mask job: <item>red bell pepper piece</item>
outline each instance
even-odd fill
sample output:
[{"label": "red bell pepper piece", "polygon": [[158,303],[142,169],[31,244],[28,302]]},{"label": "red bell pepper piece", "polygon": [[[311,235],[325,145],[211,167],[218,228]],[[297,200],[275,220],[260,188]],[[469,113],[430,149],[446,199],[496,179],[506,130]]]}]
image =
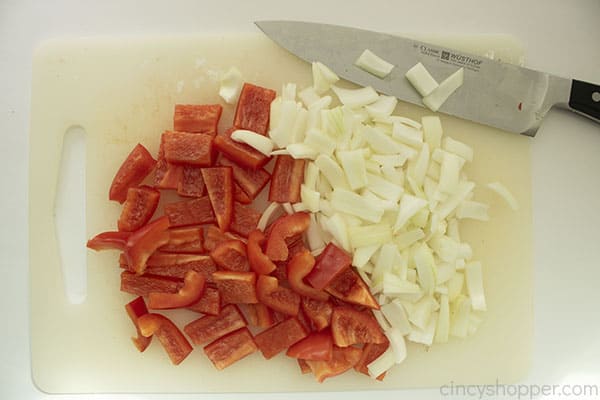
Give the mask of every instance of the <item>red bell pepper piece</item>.
[{"label": "red bell pepper piece", "polygon": [[307,360],[320,361],[327,361],[331,359],[333,351],[333,340],[330,332],[325,331],[323,332],[315,332],[311,333],[303,339],[297,342],[288,348],[286,355],[290,357]]},{"label": "red bell pepper piece", "polygon": [[131,272],[125,271],[121,273],[120,291],[130,293],[139,296],[147,296],[152,292],[176,293],[183,285],[183,281],[181,279],[169,277],[153,275],[149,274],[139,275]]},{"label": "red bell pepper piece", "polygon": [[[368,365],[375,360],[380,356],[388,349],[389,345],[389,341],[386,340],[386,342],[380,344],[370,343],[365,344],[363,348],[362,354],[358,362],[354,367],[355,370],[366,375],[369,375],[368,369]],[[381,374],[375,379],[383,380],[386,372]]]},{"label": "red bell pepper piece", "polygon": [[[183,279],[186,273],[191,270],[195,271],[201,274],[205,277],[207,282],[212,282],[212,273],[217,270],[216,265],[210,256],[207,255],[195,254],[171,253],[155,252],[147,260],[146,265],[145,274],[178,278]],[[122,267],[129,269],[125,256],[122,254],[119,261]]]},{"label": "red bell pepper piece", "polygon": [[190,165],[183,165],[180,180],[177,185],[177,192],[180,196],[187,197],[202,197],[205,193],[205,185],[202,176],[201,171],[201,167]]},{"label": "red bell pepper piece", "polygon": [[169,220],[165,217],[161,217],[156,220],[148,224],[132,233],[127,242],[125,250],[125,254],[129,269],[139,274],[143,273],[146,267],[146,261],[155,250],[164,245],[169,241]]},{"label": "red bell pepper piece", "polygon": [[204,168],[201,172],[205,183],[212,208],[216,217],[218,225],[222,232],[228,232],[233,212],[233,180],[231,167],[214,167],[212,168]]},{"label": "red bell pepper piece", "polygon": [[378,303],[373,296],[366,284],[353,268],[345,268],[338,276],[333,279],[325,289],[329,293],[337,298],[349,303],[365,306],[374,309],[379,309],[380,307]]},{"label": "red bell pepper piece", "polygon": [[360,348],[350,347],[341,348],[334,345],[331,359],[327,361],[313,361],[307,360],[306,362],[313,372],[318,382],[322,382],[327,378],[335,376],[343,373],[354,367],[359,360],[362,352]]},{"label": "red bell pepper piece", "polygon": [[233,124],[236,128],[249,130],[264,135],[268,132],[270,109],[271,102],[276,98],[276,92],[273,90],[257,86],[249,83],[245,83],[241,90],[237,105]]},{"label": "red bell pepper piece", "polygon": [[186,307],[188,309],[195,312],[212,315],[218,315],[221,309],[220,302],[220,294],[218,290],[214,288],[210,287],[205,287],[204,293],[200,299],[196,302]]},{"label": "red bell pepper piece", "polygon": [[290,346],[304,338],[308,334],[304,328],[296,318],[289,318],[267,329],[255,336],[255,341],[263,355],[266,359],[270,359],[282,351],[286,350]]},{"label": "red bell pepper piece", "polygon": [[219,371],[249,355],[257,351],[257,346],[247,328],[242,328],[218,339],[204,347],[204,352]]},{"label": "red bell pepper piece", "polygon": [[188,228],[169,229],[169,242],[158,250],[163,252],[182,253],[201,254],[205,252],[203,241],[203,233],[202,228],[196,227],[192,227]]},{"label": "red bell pepper piece", "polygon": [[232,218],[230,226],[230,231],[244,237],[248,237],[249,233],[256,228],[262,214],[250,206],[244,205],[234,201]]},{"label": "red bell pepper piece", "polygon": [[246,239],[233,234],[229,232],[222,233],[218,227],[211,225],[206,228],[205,232],[204,243],[204,247],[206,251],[210,252],[214,250],[218,244],[226,241],[233,240],[238,240],[244,242]]},{"label": "red bell pepper piece", "polygon": [[239,185],[239,184],[235,183],[235,178],[234,181],[234,201],[243,204],[251,204],[253,199],[249,197],[242,189]]},{"label": "red bell pepper piece", "polygon": [[130,187],[134,187],[140,184],[152,170],[156,163],[146,148],[140,144],[137,144],[122,164],[114,177],[109,190],[109,199],[123,203],[126,199],[127,195],[127,191]]},{"label": "red bell pepper piece", "polygon": [[294,316],[298,315],[300,304],[300,296],[292,290],[280,285],[276,277],[265,275],[259,275],[256,282],[256,293],[259,301],[274,310],[287,315]]},{"label": "red bell pepper piece", "polygon": [[177,189],[179,184],[183,178],[183,172],[184,166],[170,163],[165,159],[164,144],[164,134],[161,138],[156,165],[154,170],[153,185],[159,189]]},{"label": "red bell pepper piece", "polygon": [[166,131],[163,135],[164,151],[164,156],[167,162],[177,164],[186,164],[206,167],[212,165],[212,156],[213,136],[206,134],[198,134],[183,132]]},{"label": "red bell pepper piece", "polygon": [[184,331],[195,345],[201,345],[210,342],[238,329],[248,326],[237,306],[230,304],[222,308],[221,312],[216,316],[204,316],[189,323],[184,327]]},{"label": "red bell pepper piece", "polygon": [[143,352],[147,348],[151,341],[153,337],[146,337],[142,335],[138,324],[138,320],[142,315],[148,314],[148,310],[144,301],[143,297],[140,296],[125,305],[126,312],[132,321],[136,328],[137,333],[137,337],[131,337],[132,341],[138,350],[138,351]]},{"label": "red bell pepper piece", "polygon": [[230,129],[214,137],[213,146],[226,157],[241,166],[254,170],[259,169],[269,162],[270,158],[262,153],[243,143],[237,142],[231,139],[231,135],[236,128],[230,128]]},{"label": "red bell pepper piece", "polygon": [[196,271],[190,270],[185,274],[184,281],[184,286],[176,293],[152,292],[149,295],[148,307],[152,309],[168,309],[185,307],[198,301],[201,297],[205,288],[206,280],[204,276]]},{"label": "red bell pepper piece", "polygon": [[113,249],[118,250],[124,251],[128,240],[131,235],[131,232],[118,232],[110,231],[101,233],[95,236],[87,242],[87,247],[96,251],[107,250]]},{"label": "red bell pepper piece", "polygon": [[208,195],[204,197],[165,204],[164,209],[164,214],[168,217],[171,227],[176,227],[214,223],[216,221]]},{"label": "red bell pepper piece", "polygon": [[243,242],[236,240],[228,240],[217,245],[210,255],[218,267],[225,270],[241,272],[246,272],[250,270],[248,260],[246,254],[246,246]]},{"label": "red bell pepper piece", "polygon": [[153,313],[148,313],[138,319],[138,323],[142,334],[147,337],[154,335],[158,338],[169,357],[174,365],[180,364],[192,351],[192,347],[178,328],[167,318],[162,315]]},{"label": "red bell pepper piece", "polygon": [[149,221],[157,208],[160,197],[160,192],[152,188],[145,186],[134,188],[128,188],[127,195],[118,223],[118,227],[119,231],[125,231],[132,232],[140,228]]},{"label": "red bell pepper piece", "polygon": [[278,155],[276,159],[271,180],[268,200],[272,202],[287,203],[296,203],[300,201],[300,189],[304,179],[305,159],[295,159],[288,155]]},{"label": "red bell pepper piece", "polygon": [[316,263],[313,269],[306,279],[315,289],[323,289],[337,276],[350,266],[352,259],[348,254],[334,244],[330,242],[316,260]]},{"label": "red bell pepper piece", "polygon": [[304,250],[293,256],[287,265],[287,276],[289,281],[290,287],[300,295],[314,299],[324,301],[328,300],[329,296],[326,292],[314,288],[304,283],[303,278],[308,275],[315,265],[315,260],[310,251]]},{"label": "red bell pepper piece", "polygon": [[265,235],[259,230],[257,229],[249,233],[248,238],[247,249],[248,259],[250,266],[257,274],[269,274],[276,269],[276,265],[263,253],[262,246],[265,241]]},{"label": "red bell pepper piece", "polygon": [[254,305],[256,311],[257,321],[256,325],[260,328],[267,328],[271,326],[275,323],[273,313],[267,306],[261,303],[258,303]]},{"label": "red bell pepper piece", "polygon": [[297,362],[300,368],[302,374],[304,374],[311,373],[312,371],[310,367],[306,362],[305,360],[301,359],[297,359]]},{"label": "red bell pepper piece", "polygon": [[258,196],[258,195],[266,185],[271,178],[271,176],[266,169],[262,168],[253,169],[241,166],[225,157],[221,157],[219,161],[219,165],[231,167],[233,175],[234,181],[252,200]]},{"label": "red bell pepper piece", "polygon": [[331,323],[331,327],[334,343],[340,347],[345,347],[360,343],[378,343],[376,344],[386,343],[387,339],[373,315],[368,311],[359,311],[353,308],[346,306],[339,306],[333,308]]},{"label": "red bell pepper piece", "polygon": [[208,134],[213,136],[216,135],[218,125],[222,112],[222,106],[218,104],[188,105],[180,104],[176,104],[174,111],[174,130],[183,132],[200,133]]},{"label": "red bell pepper piece", "polygon": [[256,274],[252,272],[217,271],[213,273],[213,279],[221,295],[222,301],[224,304],[233,303],[235,304],[240,303],[253,304],[258,302],[256,286]]},{"label": "red bell pepper piece", "polygon": [[310,224],[310,218],[308,213],[302,212],[298,212],[293,214],[282,216],[272,224],[266,246],[265,254],[273,261],[284,261],[288,259],[289,252],[286,239],[304,232],[307,230]]},{"label": "red bell pepper piece", "polygon": [[330,301],[322,301],[303,297],[301,303],[303,313],[311,323],[314,330],[321,331],[330,325],[333,306]]}]

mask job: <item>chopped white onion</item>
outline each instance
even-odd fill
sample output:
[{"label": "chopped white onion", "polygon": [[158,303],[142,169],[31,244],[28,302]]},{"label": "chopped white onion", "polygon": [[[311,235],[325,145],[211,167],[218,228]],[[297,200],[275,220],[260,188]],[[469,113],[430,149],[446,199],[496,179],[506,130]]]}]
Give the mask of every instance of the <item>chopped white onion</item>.
[{"label": "chopped white onion", "polygon": [[345,177],[344,171],[341,168],[337,162],[327,155],[321,154],[314,161],[316,165],[332,187],[339,188],[347,188],[349,187]]},{"label": "chopped white onion", "polygon": [[349,227],[348,232],[351,244],[353,248],[361,247],[390,242],[392,238],[392,231],[390,226],[386,224],[372,224],[372,225]]},{"label": "chopped white onion", "polygon": [[361,196],[351,191],[341,188],[337,188],[333,190],[331,198],[331,206],[337,211],[356,216],[370,222],[376,223],[380,221],[384,210],[380,208],[375,207]]},{"label": "chopped white onion", "polygon": [[479,311],[486,311],[486,304],[483,285],[482,270],[482,264],[479,262],[472,262],[465,265],[465,276],[467,291],[471,300],[472,308]]},{"label": "chopped white onion", "polygon": [[498,182],[487,183],[487,187],[495,192],[502,197],[513,210],[518,210],[519,206],[518,202],[514,196],[504,185]]},{"label": "chopped white onion", "polygon": [[317,182],[319,178],[319,170],[314,162],[307,162],[304,173],[304,184],[308,189],[315,190],[317,185]]},{"label": "chopped white onion", "polygon": [[281,212],[281,208],[280,204],[275,202],[271,202],[266,208],[261,216],[257,225],[257,228],[264,231],[271,221],[274,220],[277,215]]},{"label": "chopped white onion", "polygon": [[436,286],[435,267],[435,263],[433,253],[426,243],[423,243],[415,249],[414,256],[414,260],[416,267],[420,285],[427,294],[432,294]]},{"label": "chopped white onion", "polygon": [[466,218],[473,219],[481,221],[489,221],[489,217],[488,212],[489,206],[483,203],[472,201],[463,201],[459,206],[456,211],[456,217],[460,219]]},{"label": "chopped white onion", "polygon": [[301,187],[301,199],[303,204],[305,205],[307,210],[311,212],[318,212],[320,203],[320,193],[307,187],[306,185],[302,184]]},{"label": "chopped white onion", "polygon": [[395,109],[397,105],[397,98],[393,96],[380,95],[378,100],[364,107],[369,115],[373,118],[384,118],[391,115]]},{"label": "chopped white onion", "polygon": [[386,77],[391,71],[394,67],[394,65],[386,61],[378,56],[368,49],[365,49],[363,52],[355,62],[354,64],[360,68],[380,78]]},{"label": "chopped white onion", "polygon": [[237,142],[243,143],[248,145],[253,148],[265,155],[270,155],[273,149],[273,144],[272,140],[265,136],[252,131],[246,130],[238,130],[240,129],[234,131],[231,135],[231,139]]},{"label": "chopped white onion", "polygon": [[424,137],[424,141],[429,145],[431,152],[441,147],[441,144],[443,132],[440,118],[437,116],[424,116],[421,120]]},{"label": "chopped white onion", "polygon": [[291,156],[295,159],[307,159],[314,160],[318,155],[320,153],[308,145],[303,143],[292,143],[294,144],[289,144],[286,148],[290,156]]},{"label": "chopped white onion", "polygon": [[400,122],[394,122],[393,127],[392,136],[397,140],[407,145],[411,146],[415,148],[420,149],[423,143],[423,132],[420,130],[410,126],[404,124]]},{"label": "chopped white onion", "polygon": [[306,108],[310,107],[312,104],[319,100],[319,96],[314,87],[310,86],[305,88],[298,93],[298,96],[303,103]]},{"label": "chopped white onion", "polygon": [[281,203],[282,206],[285,212],[289,215],[293,214],[294,212],[294,210],[291,204],[292,203],[287,202],[285,203]]},{"label": "chopped white onion", "polygon": [[400,364],[406,359],[407,353],[406,345],[403,333],[399,330],[393,327],[391,329],[385,332],[385,334],[389,340],[390,346],[393,350],[396,364]]},{"label": "chopped white onion", "polygon": [[380,97],[377,93],[373,88],[369,86],[356,89],[349,89],[343,88],[336,86],[332,86],[332,89],[337,96],[341,103],[348,106],[352,108],[356,108],[364,106],[375,102]]},{"label": "chopped white onion", "polygon": [[386,351],[368,365],[367,368],[370,376],[375,379],[376,378],[393,367],[396,363],[396,356],[392,347],[389,347]]},{"label": "chopped white onion", "polygon": [[422,97],[426,96],[433,92],[439,85],[423,65],[421,61],[411,68],[406,72],[405,76]]},{"label": "chopped white onion", "polygon": [[445,137],[443,141],[443,149],[448,152],[453,153],[470,162],[474,161],[473,160],[473,149],[469,146],[464,143],[454,139],[450,137]]},{"label": "chopped white onion", "polygon": [[339,80],[338,76],[326,66],[320,62],[313,62],[312,65],[313,85],[315,89],[318,94],[322,94],[328,90],[331,86],[331,85]]},{"label": "chopped white onion", "polygon": [[348,236],[348,228],[344,219],[342,215],[336,212],[326,223],[326,227],[333,237],[337,244],[345,250],[349,252],[351,251],[350,242]]},{"label": "chopped white onion", "polygon": [[367,183],[367,175],[364,156],[362,150],[352,150],[348,151],[338,151],[336,155],[345,174],[347,182],[352,190],[356,190],[364,187]]},{"label": "chopped white onion", "polygon": [[444,343],[448,342],[450,325],[450,317],[449,300],[447,295],[442,294],[440,297],[440,306],[434,340],[437,343]]},{"label": "chopped white onion", "polygon": [[394,232],[397,232],[404,227],[409,220],[411,218],[421,209],[427,205],[427,201],[423,199],[413,196],[409,194],[405,193],[402,197],[400,201],[400,205],[397,219],[394,226]]},{"label": "chopped white onion", "polygon": [[439,86],[429,94],[423,98],[423,104],[433,111],[436,112],[450,96],[457,89],[463,84],[464,76],[464,69],[462,67],[439,84]]},{"label": "chopped white onion", "polygon": [[360,269],[362,269],[368,263],[371,258],[380,247],[379,243],[373,245],[355,248],[354,251],[352,265]]},{"label": "chopped white onion", "polygon": [[471,310],[471,300],[467,297],[463,295],[458,295],[454,302],[453,306],[450,310],[450,335],[462,338],[467,337],[469,322],[469,318]]}]

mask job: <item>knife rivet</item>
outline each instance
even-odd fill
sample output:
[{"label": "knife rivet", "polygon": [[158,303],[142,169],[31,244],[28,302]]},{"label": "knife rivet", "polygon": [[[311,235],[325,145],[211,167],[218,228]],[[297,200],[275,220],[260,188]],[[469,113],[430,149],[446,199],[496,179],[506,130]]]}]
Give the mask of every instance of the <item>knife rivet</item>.
[{"label": "knife rivet", "polygon": [[593,92],[592,95],[592,100],[595,102],[600,102],[600,92]]}]

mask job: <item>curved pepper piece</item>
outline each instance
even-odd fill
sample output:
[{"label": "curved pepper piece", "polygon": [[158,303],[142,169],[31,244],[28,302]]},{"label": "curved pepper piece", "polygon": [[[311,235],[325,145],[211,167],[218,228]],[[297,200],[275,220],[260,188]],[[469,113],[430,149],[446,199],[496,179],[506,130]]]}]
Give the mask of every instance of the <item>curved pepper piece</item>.
[{"label": "curved pepper piece", "polygon": [[137,337],[131,337],[132,341],[138,350],[141,352],[145,351],[152,339],[152,337],[147,337],[142,335],[138,323],[138,319],[142,316],[148,314],[148,310],[142,296],[140,296],[126,304],[125,308],[130,318],[134,324],[136,328],[137,332]]},{"label": "curved pepper piece", "polygon": [[305,360],[318,361],[326,361],[331,360],[333,352],[333,339],[330,332],[327,331],[323,332],[314,332],[309,334],[308,336],[289,347],[286,353],[287,356]]},{"label": "curved pepper piece", "polygon": [[250,266],[257,274],[269,274],[277,268],[275,264],[263,253],[262,247],[261,247],[265,240],[265,235],[258,229],[251,232],[248,237],[247,250],[247,255]]},{"label": "curved pepper piece", "polygon": [[125,250],[125,255],[127,260],[128,268],[138,274],[142,274],[146,267],[146,262],[150,255],[162,246],[168,243],[169,239],[169,217],[163,216],[134,232],[128,239]]},{"label": "curved pepper piece", "polygon": [[143,336],[148,337],[156,335],[174,365],[178,365],[190,354],[193,349],[189,342],[178,328],[167,318],[162,315],[153,313],[149,313],[142,316],[138,319],[138,325]]},{"label": "curved pepper piece", "polygon": [[301,300],[300,296],[290,289],[279,285],[277,278],[266,275],[259,275],[256,284],[256,292],[258,300],[270,308],[276,311],[287,315],[294,316],[298,315]]},{"label": "curved pepper piece", "polygon": [[96,251],[107,250],[113,249],[118,250],[125,251],[126,245],[128,240],[132,233],[130,232],[123,232],[111,231],[109,232],[103,232],[95,236],[87,242],[87,247]]},{"label": "curved pepper piece", "polygon": [[290,287],[300,295],[317,300],[326,301],[329,297],[328,293],[314,288],[304,283],[303,278],[308,275],[315,265],[315,259],[311,253],[307,250],[302,250],[291,258],[287,265],[287,276],[289,281]]},{"label": "curved pepper piece", "polygon": [[307,230],[310,224],[310,217],[308,213],[304,212],[298,212],[293,214],[287,215],[280,218],[273,223],[267,242],[265,254],[273,261],[283,261],[287,260],[289,253],[286,239],[304,232]]},{"label": "curved pepper piece", "polygon": [[148,307],[151,309],[169,309],[189,306],[190,305],[196,302],[201,298],[205,288],[206,279],[204,275],[194,270],[190,270],[185,274],[184,281],[184,286],[176,293],[152,292],[149,295]]}]

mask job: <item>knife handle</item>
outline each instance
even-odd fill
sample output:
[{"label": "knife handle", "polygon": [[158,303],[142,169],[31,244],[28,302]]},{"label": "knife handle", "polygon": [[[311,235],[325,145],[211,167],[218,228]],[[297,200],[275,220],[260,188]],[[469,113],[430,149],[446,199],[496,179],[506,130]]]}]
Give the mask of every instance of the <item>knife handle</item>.
[{"label": "knife handle", "polygon": [[600,123],[600,85],[573,79],[572,82],[569,101],[569,106],[572,110],[590,118]]}]

